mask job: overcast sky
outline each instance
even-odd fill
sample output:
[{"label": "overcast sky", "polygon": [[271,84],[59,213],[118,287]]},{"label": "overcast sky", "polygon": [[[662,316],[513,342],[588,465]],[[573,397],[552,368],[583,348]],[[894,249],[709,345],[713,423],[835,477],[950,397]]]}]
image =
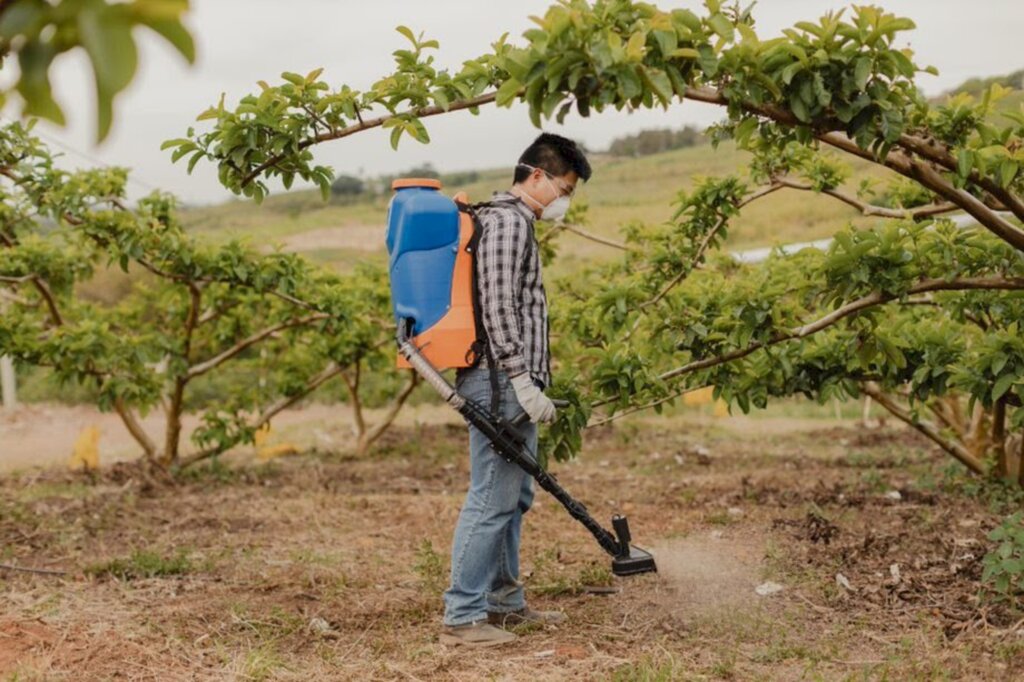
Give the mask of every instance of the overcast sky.
[{"label": "overcast sky", "polygon": [[[440,41],[437,63],[456,71],[464,60],[483,54],[504,31],[516,38],[531,25],[527,16],[545,13],[549,0],[487,1],[476,0],[376,0],[372,2],[331,0],[195,0],[187,21],[197,41],[197,62],[191,67],[161,39],[143,29],[136,29],[141,45],[139,72],[133,84],[116,101],[113,133],[102,145],[96,146],[92,80],[83,55],[62,56],[52,74],[56,92],[70,122],[66,129],[42,124],[36,129],[57,149],[68,152],[62,165],[85,166],[98,162],[133,167],[132,197],[145,193],[154,186],[174,192],[188,204],[216,202],[233,196],[218,184],[214,166],[201,162],[189,177],[183,162],[173,165],[159,146],[164,139],[182,136],[197,114],[226,93],[228,104],[257,89],[258,78],[275,83],[282,71],[306,72],[324,66],[323,77],[334,87],[346,83],[361,90],[392,69],[392,52],[406,41],[394,28],[401,23]],[[971,76],[1001,74],[1024,67],[1024,4],[1019,0],[882,0],[881,5],[918,23],[908,40],[919,64],[937,66],[940,76],[919,75],[919,83],[929,95],[940,92]],[[443,171],[510,165],[538,132],[530,125],[524,108],[501,109],[486,106],[477,118],[464,111],[426,120],[433,141],[427,147],[404,137],[397,153],[390,148],[386,132],[374,130],[315,148],[318,161],[332,166],[336,173],[371,175],[401,170],[429,161]],[[718,108],[689,102],[668,109],[629,114],[611,111],[585,119],[570,115],[563,127],[552,122],[545,129],[578,139],[594,150],[604,148],[615,137],[647,128],[711,123],[722,115]],[[827,0],[760,0],[755,9],[760,37],[775,36],[782,28],[849,4]],[[696,0],[655,3],[664,8],[685,7],[700,9]],[[9,105],[3,112],[9,117],[18,113]]]}]

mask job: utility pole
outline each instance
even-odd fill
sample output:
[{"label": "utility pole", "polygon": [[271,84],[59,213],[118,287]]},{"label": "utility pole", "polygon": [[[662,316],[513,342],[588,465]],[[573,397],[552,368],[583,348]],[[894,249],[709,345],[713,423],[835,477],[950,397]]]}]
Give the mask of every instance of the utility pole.
[{"label": "utility pole", "polygon": [[2,393],[2,404],[4,409],[11,410],[15,409],[17,405],[15,373],[12,359],[8,355],[0,356],[0,393]]},{"label": "utility pole", "polygon": [[[6,355],[0,354],[0,397],[2,400],[0,403],[5,410],[13,410],[17,407],[16,386],[16,381],[12,357]],[[0,315],[4,314],[8,303],[4,300],[0,299]]]}]

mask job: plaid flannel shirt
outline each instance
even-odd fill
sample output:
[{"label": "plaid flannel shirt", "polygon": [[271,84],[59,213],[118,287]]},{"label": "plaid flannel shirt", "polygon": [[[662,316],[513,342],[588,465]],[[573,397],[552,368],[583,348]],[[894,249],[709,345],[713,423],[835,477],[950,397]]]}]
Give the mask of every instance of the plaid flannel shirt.
[{"label": "plaid flannel shirt", "polygon": [[476,264],[483,323],[497,367],[507,372],[510,377],[526,372],[547,387],[551,379],[548,330],[548,308],[542,280],[539,250],[534,233],[535,216],[523,200],[508,192],[495,192],[491,201],[508,201],[513,202],[480,208],[479,213],[483,231],[476,254]]}]

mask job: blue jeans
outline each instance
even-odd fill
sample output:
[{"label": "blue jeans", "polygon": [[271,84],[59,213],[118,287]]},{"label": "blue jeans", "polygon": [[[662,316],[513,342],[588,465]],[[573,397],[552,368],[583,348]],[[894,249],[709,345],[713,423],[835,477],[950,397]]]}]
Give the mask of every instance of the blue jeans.
[{"label": "blue jeans", "polygon": [[[519,580],[519,551],[522,516],[530,507],[534,498],[533,479],[515,464],[507,462],[496,453],[483,433],[470,424],[469,435],[471,476],[469,489],[459,516],[452,547],[450,588],[444,593],[444,625],[462,625],[485,619],[488,612],[508,612],[525,608],[523,585]],[[461,372],[455,381],[459,392],[489,410],[491,401],[490,369],[478,366]],[[499,412],[507,419],[514,418],[523,412],[506,373],[498,370]],[[528,422],[520,427],[530,451],[535,457],[537,448],[537,425]]]}]

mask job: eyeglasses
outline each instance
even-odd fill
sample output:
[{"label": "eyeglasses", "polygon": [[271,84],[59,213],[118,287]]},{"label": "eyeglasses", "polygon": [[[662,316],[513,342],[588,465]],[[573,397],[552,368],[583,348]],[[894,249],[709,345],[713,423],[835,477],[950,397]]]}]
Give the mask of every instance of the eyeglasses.
[{"label": "eyeglasses", "polygon": [[533,170],[540,170],[551,179],[563,194],[569,198],[573,197],[576,189],[576,185],[569,185],[549,172],[547,170],[523,163],[519,163],[518,165]]}]

